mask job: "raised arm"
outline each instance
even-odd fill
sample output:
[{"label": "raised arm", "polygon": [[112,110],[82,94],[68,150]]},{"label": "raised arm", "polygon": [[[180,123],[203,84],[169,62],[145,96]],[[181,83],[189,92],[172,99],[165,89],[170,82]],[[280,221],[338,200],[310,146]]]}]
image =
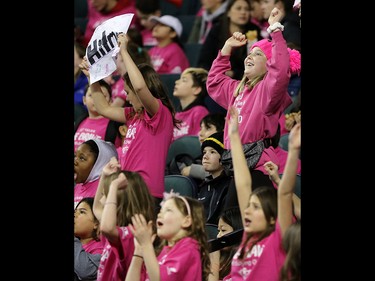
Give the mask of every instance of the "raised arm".
[{"label": "raised arm", "polygon": [[106,199],[104,193],[104,186],[105,178],[117,171],[120,170],[120,165],[118,161],[115,157],[112,157],[110,161],[104,166],[101,174],[97,190],[94,199],[93,208],[93,212],[95,216],[99,221],[100,222],[102,217],[103,207],[103,205]]},{"label": "raised arm", "polygon": [[[111,106],[110,104],[106,99],[102,91],[98,81],[90,84],[91,95],[93,99],[95,107],[98,113],[103,116],[107,118],[118,122],[125,123],[126,121],[123,107],[119,107]],[[79,64],[80,69],[84,72],[90,82],[89,68],[89,64],[86,57],[84,57],[80,65]]]},{"label": "raised arm", "polygon": [[238,201],[242,219],[244,218],[244,211],[247,207],[250,195],[252,192],[252,181],[249,169],[244,155],[241,141],[238,129],[238,112],[236,108],[230,107],[229,111],[230,115],[230,119],[226,121],[228,121],[228,133],[230,141],[233,164],[234,176],[235,184],[237,192]]},{"label": "raised arm", "polygon": [[227,56],[231,55],[232,49],[235,48],[240,47],[246,44],[247,43],[247,39],[245,35],[240,32],[234,32],[232,36],[227,39],[224,45],[221,50],[221,54],[223,55],[227,55]]},{"label": "raised arm", "polygon": [[102,218],[100,224],[100,228],[101,232],[111,243],[116,245],[120,243],[119,239],[119,235],[117,229],[117,204],[118,206],[117,198],[117,194],[118,190],[126,188],[128,183],[127,179],[124,173],[120,172],[117,178],[112,181],[109,187],[109,191],[105,202],[102,214]]},{"label": "raised arm", "polygon": [[275,163],[271,161],[267,161],[263,166],[268,174],[272,182],[274,182],[275,185],[278,186],[280,182],[280,177],[278,171],[278,167]]},{"label": "raised arm", "polygon": [[287,160],[283,175],[280,181],[278,189],[278,218],[281,230],[283,236],[286,230],[292,223],[292,215],[293,209],[292,200],[294,192],[296,181],[296,173],[298,165],[299,154],[300,150],[301,138],[301,124],[297,123],[292,129],[289,135],[288,154]]},{"label": "raised arm", "polygon": [[[263,165],[266,171],[269,175],[270,179],[274,182],[276,186],[280,186],[279,185],[281,179],[278,172],[278,166],[274,163],[272,161],[268,161]],[[293,202],[293,212],[295,216],[299,219],[300,219],[301,214],[300,210],[301,206],[301,199],[293,192],[292,198]]]},{"label": "raised arm", "polygon": [[[136,281],[140,280],[142,260],[143,259],[145,264],[146,270],[148,274],[150,281],[160,281],[160,270],[158,261],[155,252],[153,245],[153,241],[155,237],[155,234],[153,234],[152,225],[152,221],[147,222],[142,214],[137,214],[132,217],[132,224],[128,226],[135,238],[135,249],[134,253],[125,281]],[[141,255],[142,259],[139,257]]]},{"label": "raised arm", "polygon": [[118,43],[120,50],[120,55],[121,55],[136,95],[138,96],[143,106],[150,116],[156,114],[159,108],[159,104],[156,98],[152,94],[147,86],[142,74],[141,73],[128,52],[127,45],[129,40],[125,33],[120,33],[118,36]]}]

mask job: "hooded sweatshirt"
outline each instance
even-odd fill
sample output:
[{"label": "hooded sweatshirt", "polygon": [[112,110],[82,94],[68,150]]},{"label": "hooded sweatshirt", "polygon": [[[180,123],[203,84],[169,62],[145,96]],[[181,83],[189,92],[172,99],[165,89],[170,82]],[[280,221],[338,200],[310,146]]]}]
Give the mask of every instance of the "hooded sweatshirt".
[{"label": "hooded sweatshirt", "polygon": [[97,159],[89,175],[84,183],[77,183],[74,188],[74,209],[77,204],[82,198],[87,197],[95,197],[96,191],[99,181],[100,175],[104,166],[109,162],[112,157],[118,158],[116,147],[111,142],[107,142],[100,139],[93,139],[97,145],[99,151]]}]

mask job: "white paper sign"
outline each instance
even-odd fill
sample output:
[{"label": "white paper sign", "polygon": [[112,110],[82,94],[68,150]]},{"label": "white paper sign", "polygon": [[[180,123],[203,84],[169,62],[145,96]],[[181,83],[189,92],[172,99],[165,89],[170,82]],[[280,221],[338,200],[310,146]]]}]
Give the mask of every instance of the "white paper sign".
[{"label": "white paper sign", "polygon": [[86,56],[89,64],[90,84],[91,84],[112,74],[116,69],[116,56],[119,50],[117,42],[117,37],[120,32],[127,33],[129,27],[134,14],[132,13],[128,13],[122,15],[116,16],[107,20],[99,25],[95,30],[86,49]]}]

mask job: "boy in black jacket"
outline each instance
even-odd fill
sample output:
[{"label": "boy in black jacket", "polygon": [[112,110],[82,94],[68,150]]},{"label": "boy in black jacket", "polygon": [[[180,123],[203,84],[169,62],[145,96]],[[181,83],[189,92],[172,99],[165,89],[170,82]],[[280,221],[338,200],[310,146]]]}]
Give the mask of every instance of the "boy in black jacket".
[{"label": "boy in black jacket", "polygon": [[232,176],[227,176],[221,163],[221,156],[224,150],[223,139],[223,132],[218,132],[213,134],[204,140],[201,147],[202,153],[202,164],[205,170],[211,174],[205,178],[204,182],[200,185],[198,195],[198,200],[202,202],[204,205],[206,217],[206,223],[218,224],[219,217],[225,203],[227,193],[230,181],[232,180]]}]

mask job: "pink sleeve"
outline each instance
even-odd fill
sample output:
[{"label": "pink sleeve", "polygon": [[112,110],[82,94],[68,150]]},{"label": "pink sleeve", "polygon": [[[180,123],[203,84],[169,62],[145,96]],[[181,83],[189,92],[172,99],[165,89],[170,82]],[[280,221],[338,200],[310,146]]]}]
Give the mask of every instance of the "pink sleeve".
[{"label": "pink sleeve", "polygon": [[265,113],[271,113],[275,112],[275,109],[280,108],[280,104],[283,104],[285,108],[292,103],[292,100],[288,94],[287,91],[290,78],[289,63],[289,51],[288,53],[286,42],[281,32],[275,32],[271,33],[272,41],[272,57],[267,62],[267,67],[268,71],[264,78],[260,83],[261,88],[262,86],[263,93],[267,94],[268,96],[267,108],[265,109]]},{"label": "pink sleeve", "polygon": [[186,55],[182,49],[176,44],[174,49],[173,50],[173,59],[171,59],[168,61],[169,67],[169,73],[175,73],[179,74],[183,72],[184,70],[190,66],[189,62]]},{"label": "pink sleeve", "polygon": [[231,105],[231,100],[234,96],[234,92],[239,82],[238,80],[235,80],[226,75],[225,72],[231,69],[230,60],[230,56],[222,56],[220,51],[218,51],[218,54],[212,65],[208,75],[206,84],[208,93],[213,100],[218,104],[227,110],[230,103]]}]

